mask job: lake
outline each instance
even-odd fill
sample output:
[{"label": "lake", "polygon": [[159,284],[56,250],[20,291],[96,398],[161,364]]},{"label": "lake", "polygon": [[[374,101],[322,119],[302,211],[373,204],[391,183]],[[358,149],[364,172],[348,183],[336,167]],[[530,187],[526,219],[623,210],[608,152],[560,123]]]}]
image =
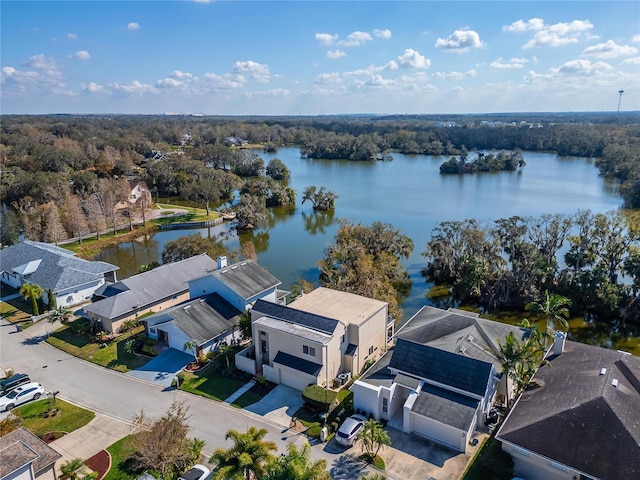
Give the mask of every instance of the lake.
[{"label": "lake", "polygon": [[[283,282],[282,288],[287,289],[300,277],[314,282],[319,278],[316,263],[323,258],[326,246],[333,241],[341,218],[368,225],[376,221],[389,223],[413,240],[415,247],[412,256],[404,262],[413,283],[412,291],[403,304],[405,319],[429,302],[425,297],[429,287],[419,272],[425,265],[422,254],[434,227],[442,221],[475,218],[489,224],[492,220],[512,216],[539,216],[544,213],[572,215],[581,209],[604,212],[620,208],[622,200],[618,195],[617,184],[600,176],[592,159],[558,156],[552,153],[524,152],[526,165],[521,171],[454,175],[440,175],[439,166],[448,158],[437,156],[393,154],[394,161],[362,162],[305,159],[301,157],[298,148],[286,147],[273,154],[262,154],[266,164],[272,158],[280,158],[291,171],[290,185],[297,191],[298,201],[295,209],[275,209],[271,211],[269,227],[262,231],[242,235],[244,240],[253,239],[260,264]],[[226,224],[208,229],[173,231],[164,231],[107,249],[96,258],[120,266],[119,278],[125,278],[137,272],[141,266],[158,260],[166,243],[186,234],[200,233],[204,236],[226,235],[230,227]],[[334,212],[314,214],[310,204],[300,205],[303,189],[310,185],[324,186],[339,195]],[[233,234],[224,241],[228,248],[239,248],[239,238]]]}]

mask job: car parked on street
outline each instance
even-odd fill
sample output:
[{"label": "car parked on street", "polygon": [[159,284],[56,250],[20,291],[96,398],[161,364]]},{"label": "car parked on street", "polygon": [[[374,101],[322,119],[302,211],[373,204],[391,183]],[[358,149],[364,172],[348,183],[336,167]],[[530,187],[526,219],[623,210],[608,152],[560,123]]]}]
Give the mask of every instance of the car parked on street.
[{"label": "car parked on street", "polygon": [[19,405],[26,403],[30,401],[39,399],[45,392],[45,391],[42,385],[36,382],[31,382],[18,387],[11,391],[6,395],[0,398],[0,411],[9,411]]},{"label": "car parked on street", "polygon": [[31,382],[30,377],[26,374],[18,373],[8,377],[0,380],[0,395],[3,396],[12,390],[21,385]]},{"label": "car parked on street", "polygon": [[349,447],[354,445],[357,435],[364,427],[366,421],[365,417],[356,414],[347,418],[339,428],[335,436],[336,441],[341,445]]},{"label": "car parked on street", "polygon": [[201,464],[196,464],[190,469],[179,477],[179,480],[205,480],[211,473],[209,469],[205,466]]}]

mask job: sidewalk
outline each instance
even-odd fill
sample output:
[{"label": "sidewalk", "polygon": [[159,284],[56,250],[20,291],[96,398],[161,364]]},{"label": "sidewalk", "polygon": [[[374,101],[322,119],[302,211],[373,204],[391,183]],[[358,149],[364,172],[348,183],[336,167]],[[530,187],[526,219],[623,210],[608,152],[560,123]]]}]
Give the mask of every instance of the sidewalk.
[{"label": "sidewalk", "polygon": [[252,380],[244,385],[226,399],[225,398],[224,403],[230,404],[232,403],[243,394],[249,390],[255,383],[255,382],[252,378]]},{"label": "sidewalk", "polygon": [[56,473],[60,475],[60,467],[67,461],[76,458],[86,460],[117,441],[133,432],[134,427],[127,423],[109,416],[97,412],[95,418],[85,426],[58,439],[51,443],[50,446],[63,456],[56,463]]}]

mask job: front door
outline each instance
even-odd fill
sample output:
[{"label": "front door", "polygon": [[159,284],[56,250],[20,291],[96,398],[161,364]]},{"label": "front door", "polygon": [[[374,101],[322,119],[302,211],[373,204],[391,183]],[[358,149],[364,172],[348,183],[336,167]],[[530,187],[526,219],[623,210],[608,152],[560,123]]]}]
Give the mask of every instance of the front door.
[{"label": "front door", "polygon": [[158,343],[163,344],[167,346],[169,345],[168,341],[169,341],[168,337],[168,333],[162,330],[158,329]]}]

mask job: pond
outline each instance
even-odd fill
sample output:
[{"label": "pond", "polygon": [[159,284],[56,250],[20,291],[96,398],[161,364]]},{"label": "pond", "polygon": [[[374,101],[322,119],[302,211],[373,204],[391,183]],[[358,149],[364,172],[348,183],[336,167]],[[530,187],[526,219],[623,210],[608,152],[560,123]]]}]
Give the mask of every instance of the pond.
[{"label": "pond", "polygon": [[[415,247],[412,256],[403,262],[413,283],[412,291],[402,304],[406,318],[410,317],[422,306],[429,303],[425,296],[430,287],[419,273],[425,264],[422,254],[434,227],[442,221],[475,218],[488,224],[493,220],[514,215],[537,216],[546,213],[575,214],[579,209],[604,212],[620,208],[622,201],[618,194],[616,183],[600,176],[591,158],[559,157],[554,153],[524,152],[526,165],[521,171],[456,175],[441,175],[438,168],[447,158],[438,156],[393,154],[393,161],[363,162],[306,159],[301,157],[298,148],[286,147],[273,154],[261,154],[267,164],[271,158],[280,158],[291,171],[290,185],[297,191],[298,201],[294,209],[275,209],[271,211],[269,226],[265,230],[243,235],[243,241],[253,240],[259,263],[283,282],[282,288],[287,289],[299,278],[317,282],[318,274],[316,263],[323,258],[326,246],[333,241],[341,218],[368,225],[376,221],[389,223],[413,240]],[[97,258],[120,266],[119,278],[124,278],[137,272],[140,266],[158,260],[166,243],[183,235],[199,232],[203,235],[220,236],[229,248],[239,248],[239,240],[236,235],[227,236],[229,224],[206,229],[182,231],[162,231],[103,251]],[[302,191],[309,185],[324,186],[338,195],[335,212],[314,214],[310,204],[301,205]]]}]

